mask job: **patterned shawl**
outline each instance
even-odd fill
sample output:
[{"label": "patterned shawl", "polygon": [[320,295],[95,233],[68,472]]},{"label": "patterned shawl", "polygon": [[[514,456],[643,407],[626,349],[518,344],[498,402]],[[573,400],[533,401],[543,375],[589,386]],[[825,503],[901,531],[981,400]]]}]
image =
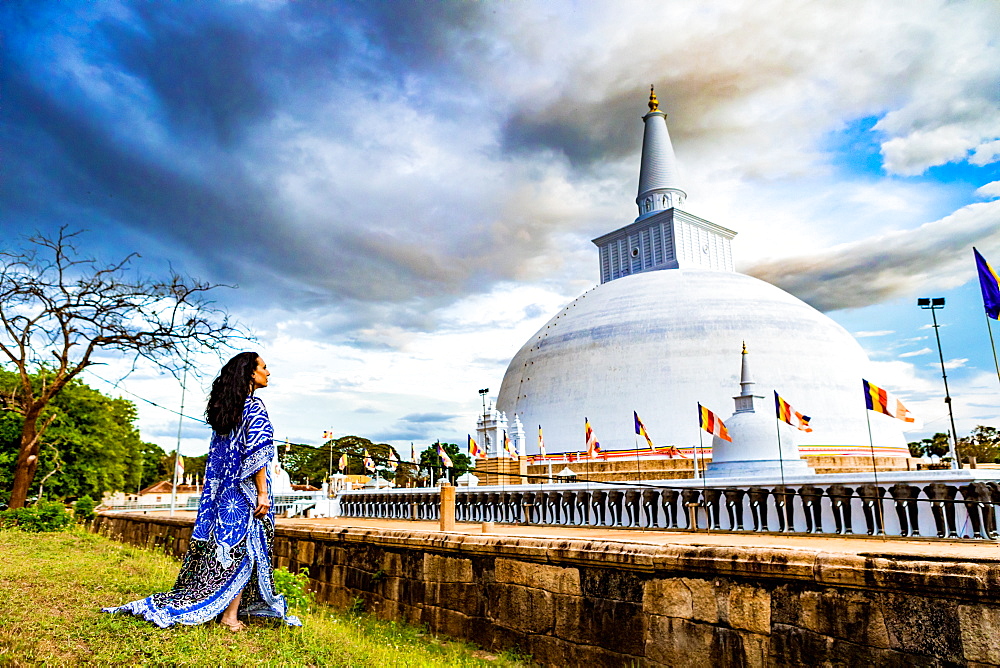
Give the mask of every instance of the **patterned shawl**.
[{"label": "patterned shawl", "polygon": [[[273,429],[262,401],[252,394],[245,401],[241,425],[225,436],[213,433],[205,475],[205,482],[195,526],[192,535],[193,540],[214,540],[216,547],[216,559],[226,569],[233,563],[233,548],[243,542],[250,530],[257,501],[257,490],[252,476],[274,458]],[[268,518],[273,524],[273,514],[269,512]],[[270,471],[268,471],[268,487],[270,487]]]}]

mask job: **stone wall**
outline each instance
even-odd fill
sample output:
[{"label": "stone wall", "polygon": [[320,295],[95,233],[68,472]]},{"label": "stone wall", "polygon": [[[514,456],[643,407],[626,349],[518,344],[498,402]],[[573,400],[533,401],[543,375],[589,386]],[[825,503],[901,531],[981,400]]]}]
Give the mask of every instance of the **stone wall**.
[{"label": "stone wall", "polygon": [[[1000,567],[992,560],[956,561],[940,557],[923,559],[883,553],[892,546],[873,542],[870,554],[852,555],[800,549],[638,544],[598,540],[573,540],[341,527],[320,530],[279,525],[275,545],[275,564],[308,573],[319,600],[344,608],[360,598],[365,609],[381,617],[425,624],[433,631],[470,640],[491,649],[517,647],[547,665],[752,666],[899,666],[1000,665]],[[137,545],[161,546],[179,555],[186,549],[192,521],[134,514],[98,517],[97,531]]]}]

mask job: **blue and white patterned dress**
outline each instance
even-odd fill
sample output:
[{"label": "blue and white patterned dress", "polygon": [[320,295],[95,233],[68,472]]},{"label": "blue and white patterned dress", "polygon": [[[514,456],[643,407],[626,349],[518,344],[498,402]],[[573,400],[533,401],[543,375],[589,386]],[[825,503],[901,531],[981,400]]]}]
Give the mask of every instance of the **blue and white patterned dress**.
[{"label": "blue and white patterned dress", "polygon": [[165,628],[177,623],[192,625],[203,623],[220,615],[239,592],[243,590],[238,614],[280,618],[293,627],[301,624],[297,617],[287,614],[287,602],[274,588],[271,556],[274,526],[273,511],[260,520],[252,516],[258,497],[253,475],[263,467],[267,470],[267,489],[270,498],[271,482],[269,462],[274,458],[273,429],[262,401],[251,394],[245,401],[241,425],[230,434],[223,436],[213,433],[205,475],[205,483],[189,550],[185,555],[176,583],[172,589],[115,608],[103,608],[104,612],[129,612]]}]

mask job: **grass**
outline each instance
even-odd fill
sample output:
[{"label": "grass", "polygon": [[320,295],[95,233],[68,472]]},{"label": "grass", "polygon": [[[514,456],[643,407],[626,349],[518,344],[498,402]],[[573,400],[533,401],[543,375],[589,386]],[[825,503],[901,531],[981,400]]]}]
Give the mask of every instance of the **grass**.
[{"label": "grass", "polygon": [[92,664],[220,666],[224,665],[333,666],[525,666],[518,656],[490,654],[464,643],[434,636],[420,628],[314,605],[311,611],[297,611],[305,626],[299,629],[260,623],[237,635],[215,624],[160,629],[135,617],[99,613],[99,607],[120,604],[171,588],[180,562],[159,553],[125,545],[80,530],[34,534],[0,529],[0,666]]}]

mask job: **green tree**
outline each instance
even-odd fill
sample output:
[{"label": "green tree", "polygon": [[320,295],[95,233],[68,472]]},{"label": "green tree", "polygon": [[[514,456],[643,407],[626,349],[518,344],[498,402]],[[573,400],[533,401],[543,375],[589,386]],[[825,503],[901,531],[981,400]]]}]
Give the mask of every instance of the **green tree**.
[{"label": "green tree", "polygon": [[917,457],[936,455],[942,457],[949,454],[949,437],[947,433],[939,432],[932,437],[908,443],[909,450],[912,456]]},{"label": "green tree", "polygon": [[[461,452],[458,444],[436,442],[429,447],[423,450],[419,458],[419,463],[422,478],[429,478],[430,473],[433,472],[433,480],[439,479],[442,475],[447,474],[448,479],[453,485],[457,477],[471,469],[471,460],[467,454]],[[446,469],[436,448],[440,444],[451,460],[454,466]]]},{"label": "green tree", "polygon": [[282,441],[277,443],[278,450],[283,466],[295,484],[305,484],[307,480],[318,487],[326,477],[330,466],[332,449],[333,473],[339,472],[339,463],[342,455],[348,454],[348,465],[345,473],[349,475],[373,475],[364,468],[363,458],[366,450],[375,463],[380,478],[393,480],[395,476],[389,465],[390,454],[395,455],[398,461],[398,453],[389,444],[375,443],[364,437],[350,435],[328,441],[321,446],[315,447],[303,444],[292,444],[288,449]]},{"label": "green tree", "polygon": [[[135,424],[136,412],[134,405],[125,399],[108,397],[78,380],[71,380],[53,399],[41,415],[50,425],[39,442],[37,476],[29,487],[29,494],[38,495],[40,482],[44,479],[44,496],[50,499],[74,499],[87,495],[99,500],[105,492],[125,489],[134,490],[140,487],[145,467],[143,449],[151,446],[142,442]],[[14,465],[20,445],[21,417],[13,412],[0,413],[0,478],[4,483],[14,478]],[[0,369],[0,390],[18,382],[18,374]],[[0,489],[11,490],[10,486],[3,484]]]},{"label": "green tree", "polygon": [[167,461],[167,455],[161,447],[152,443],[142,443],[139,453],[141,460],[141,472],[140,479],[135,488],[141,490],[159,481],[168,479],[172,469]]},{"label": "green tree", "polygon": [[978,462],[1000,462],[1000,431],[993,427],[979,425],[973,429],[970,435],[959,440],[959,450],[963,459],[974,456]]}]

